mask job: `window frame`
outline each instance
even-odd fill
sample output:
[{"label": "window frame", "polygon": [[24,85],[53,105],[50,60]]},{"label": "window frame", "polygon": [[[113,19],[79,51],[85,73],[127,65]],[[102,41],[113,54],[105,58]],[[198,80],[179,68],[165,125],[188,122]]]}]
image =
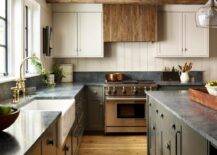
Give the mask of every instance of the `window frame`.
[{"label": "window frame", "polygon": [[4,21],[5,23],[5,45],[1,44],[0,43],[0,47],[5,48],[5,73],[3,73],[3,76],[8,76],[8,71],[9,73],[8,68],[8,61],[9,63],[8,58],[8,2],[9,1],[5,0],[5,17],[0,16],[0,19]]},{"label": "window frame", "polygon": [[[40,4],[36,1],[24,0],[24,6],[23,10],[24,14],[23,27],[24,36],[23,38],[24,48],[22,54],[22,59],[24,59],[27,57],[31,56],[33,54],[37,54],[35,55],[40,58],[40,41],[41,43],[40,37],[41,39],[40,32],[40,14],[41,10]],[[25,62],[24,68],[24,72],[26,77],[37,75],[38,75],[37,71],[35,69],[34,64],[33,66],[29,60]],[[34,24],[38,24],[39,22],[39,26]]]},{"label": "window frame", "polygon": [[[29,55],[29,6],[27,5],[25,5],[25,15],[24,22],[25,20],[25,25],[24,30],[25,28],[25,34],[24,32],[25,36],[24,38],[25,47],[23,55],[24,58],[27,58]],[[25,66],[25,73],[29,74],[27,73],[29,73],[29,63],[30,62],[26,61]]]}]

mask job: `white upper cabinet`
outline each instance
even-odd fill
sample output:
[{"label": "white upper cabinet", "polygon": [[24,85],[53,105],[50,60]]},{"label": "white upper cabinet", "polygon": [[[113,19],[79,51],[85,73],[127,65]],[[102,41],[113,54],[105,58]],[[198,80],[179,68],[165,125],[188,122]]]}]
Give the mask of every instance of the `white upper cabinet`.
[{"label": "white upper cabinet", "polygon": [[211,33],[210,34],[211,30],[204,28],[200,28],[196,26],[195,18],[195,14],[197,10],[200,6],[196,5],[169,5],[164,7],[159,14],[159,41],[157,44],[156,53],[155,57],[209,57],[211,49],[210,46],[210,36],[216,35]]},{"label": "white upper cabinet", "polygon": [[196,12],[190,12],[188,13],[183,13],[184,22],[184,26],[186,27],[183,28],[184,32],[185,40],[184,44],[185,50],[184,48],[184,53],[186,56],[207,57],[209,56],[209,30],[205,28],[200,28],[196,26],[195,13]]},{"label": "white upper cabinet", "polygon": [[53,23],[54,45],[54,57],[61,58],[66,58],[75,57],[79,58],[98,57],[104,57],[103,29],[102,5],[94,4],[68,4],[66,5],[59,5],[61,6],[55,5],[53,7]]},{"label": "white upper cabinet", "polygon": [[76,57],[77,55],[77,14],[75,13],[54,13],[53,23],[53,27],[54,51],[54,57]]},{"label": "white upper cabinet", "polygon": [[78,41],[78,56],[81,57],[103,57],[103,40],[102,21],[102,13],[78,13]]},{"label": "white upper cabinet", "polygon": [[157,49],[157,55],[160,56],[181,56],[182,54],[183,37],[182,28],[182,20],[183,22],[182,14],[181,14],[177,12],[163,12],[159,14],[161,22],[160,29],[161,29],[159,34],[160,34],[159,38],[166,41],[164,41],[159,43]]}]

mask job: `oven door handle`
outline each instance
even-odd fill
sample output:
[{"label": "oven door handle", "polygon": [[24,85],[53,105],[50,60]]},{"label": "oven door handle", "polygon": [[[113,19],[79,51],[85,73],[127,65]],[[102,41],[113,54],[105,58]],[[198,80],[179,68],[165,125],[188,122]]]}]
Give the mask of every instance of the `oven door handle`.
[{"label": "oven door handle", "polygon": [[131,98],[125,97],[106,97],[106,100],[113,101],[146,101],[146,97],[129,97]]}]

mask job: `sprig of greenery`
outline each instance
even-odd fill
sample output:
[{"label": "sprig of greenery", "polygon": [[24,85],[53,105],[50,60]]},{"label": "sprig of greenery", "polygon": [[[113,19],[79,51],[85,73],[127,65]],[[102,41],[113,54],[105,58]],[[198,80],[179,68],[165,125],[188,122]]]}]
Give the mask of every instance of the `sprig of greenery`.
[{"label": "sprig of greenery", "polygon": [[31,64],[35,66],[36,70],[39,74],[41,74],[43,82],[48,86],[49,86],[48,78],[49,74],[50,73],[46,71],[41,62],[37,57],[33,57],[31,60]]},{"label": "sprig of greenery", "polygon": [[52,74],[56,75],[55,76],[55,79],[57,82],[62,80],[63,77],[64,79],[65,75],[63,74],[63,70],[59,65],[55,64],[54,63],[52,70]]}]

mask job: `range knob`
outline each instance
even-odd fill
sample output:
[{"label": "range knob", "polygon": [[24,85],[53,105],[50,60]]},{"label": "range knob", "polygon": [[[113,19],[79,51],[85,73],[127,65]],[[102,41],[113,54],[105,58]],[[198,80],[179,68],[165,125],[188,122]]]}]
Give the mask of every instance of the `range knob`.
[{"label": "range knob", "polygon": [[122,88],[122,94],[126,94],[126,90],[124,86]]},{"label": "range knob", "polygon": [[117,91],[115,86],[113,86],[112,93],[113,95],[116,94]]},{"label": "range knob", "polygon": [[138,91],[137,92],[137,87],[135,85],[132,90],[133,95],[136,95]]},{"label": "range knob", "polygon": [[107,95],[111,95],[112,92],[110,87],[107,87]]}]

